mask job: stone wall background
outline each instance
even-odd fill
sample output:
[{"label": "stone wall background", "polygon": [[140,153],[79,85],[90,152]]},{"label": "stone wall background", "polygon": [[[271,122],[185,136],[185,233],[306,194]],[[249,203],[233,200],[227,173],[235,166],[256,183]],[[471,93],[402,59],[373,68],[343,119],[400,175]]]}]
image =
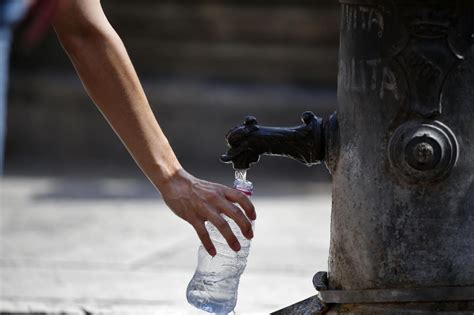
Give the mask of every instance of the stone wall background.
[{"label": "stone wall background", "polygon": [[[228,174],[229,167],[218,162],[218,156],[226,151],[224,136],[228,129],[241,122],[246,115],[254,115],[262,125],[299,125],[301,112],[311,110],[320,116],[327,117],[336,108],[337,55],[339,24],[339,9],[337,1],[326,0],[314,1],[290,0],[255,1],[245,0],[196,0],[152,1],[102,0],[104,8],[112,24],[124,41],[158,119],[183,165],[198,175],[210,172]],[[24,51],[17,42],[13,50],[9,102],[7,149],[7,173],[67,173],[108,172],[119,175],[139,174],[133,162],[84,91],[68,59],[51,31],[34,50]],[[258,176],[276,176],[298,178],[328,178],[323,168],[307,168],[286,159],[264,158],[254,172]]]}]

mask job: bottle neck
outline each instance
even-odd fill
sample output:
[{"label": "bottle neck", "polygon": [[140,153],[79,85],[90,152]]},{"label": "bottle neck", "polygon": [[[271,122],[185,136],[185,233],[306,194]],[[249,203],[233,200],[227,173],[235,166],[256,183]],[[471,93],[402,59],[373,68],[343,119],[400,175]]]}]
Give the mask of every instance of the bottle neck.
[{"label": "bottle neck", "polygon": [[233,187],[238,190],[245,194],[245,195],[250,196],[253,194],[253,185],[250,181],[238,179],[237,178],[234,182],[234,186]]}]

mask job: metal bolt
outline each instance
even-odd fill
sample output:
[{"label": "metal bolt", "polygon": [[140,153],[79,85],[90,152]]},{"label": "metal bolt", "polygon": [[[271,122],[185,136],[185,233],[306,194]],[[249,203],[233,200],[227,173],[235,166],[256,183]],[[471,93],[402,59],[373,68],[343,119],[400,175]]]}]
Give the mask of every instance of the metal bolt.
[{"label": "metal bolt", "polygon": [[416,160],[417,161],[422,164],[431,163],[433,160],[434,154],[434,150],[432,146],[428,143],[424,142],[420,142],[414,147],[413,152],[414,156]]}]

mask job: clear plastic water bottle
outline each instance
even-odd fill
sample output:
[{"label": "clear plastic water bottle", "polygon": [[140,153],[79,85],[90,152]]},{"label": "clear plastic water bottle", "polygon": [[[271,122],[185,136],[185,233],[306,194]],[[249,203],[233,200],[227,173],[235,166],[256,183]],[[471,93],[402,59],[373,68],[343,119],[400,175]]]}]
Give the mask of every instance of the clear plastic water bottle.
[{"label": "clear plastic water bottle", "polygon": [[[194,275],[187,287],[187,299],[189,303],[198,308],[210,313],[225,314],[232,312],[235,307],[237,300],[237,294],[240,277],[246,266],[248,256],[251,242],[242,233],[239,227],[233,220],[226,216],[222,215],[227,222],[236,236],[241,246],[241,250],[237,252],[233,251],[228,245],[226,241],[214,225],[206,221],[206,226],[217,253],[214,257],[210,256],[202,245],[199,247],[198,256],[198,264]],[[233,187],[248,195],[252,195],[253,187],[252,183],[246,180],[246,172],[238,169]],[[252,228],[255,226],[252,221]]]}]

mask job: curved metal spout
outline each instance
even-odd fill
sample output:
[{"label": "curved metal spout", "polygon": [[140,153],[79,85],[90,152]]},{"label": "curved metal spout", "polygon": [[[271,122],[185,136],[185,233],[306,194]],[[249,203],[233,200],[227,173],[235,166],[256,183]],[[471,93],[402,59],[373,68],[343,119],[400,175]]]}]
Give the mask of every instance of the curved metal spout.
[{"label": "curved metal spout", "polygon": [[248,169],[251,163],[257,163],[261,154],[283,156],[288,157],[303,163],[309,166],[320,163],[325,158],[325,147],[323,123],[322,118],[317,117],[310,111],[303,113],[302,118],[303,124],[299,126],[287,128],[259,126],[255,117],[250,116],[246,117],[244,124],[236,127],[229,131],[226,137],[227,142],[230,149],[225,155],[221,156],[221,161],[228,163],[232,162],[235,169]]}]

